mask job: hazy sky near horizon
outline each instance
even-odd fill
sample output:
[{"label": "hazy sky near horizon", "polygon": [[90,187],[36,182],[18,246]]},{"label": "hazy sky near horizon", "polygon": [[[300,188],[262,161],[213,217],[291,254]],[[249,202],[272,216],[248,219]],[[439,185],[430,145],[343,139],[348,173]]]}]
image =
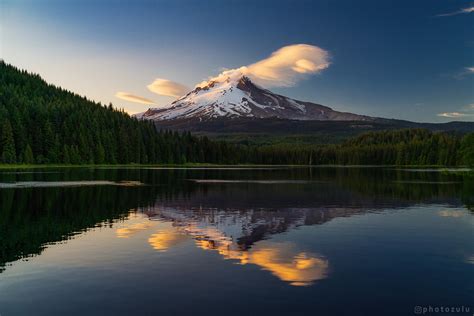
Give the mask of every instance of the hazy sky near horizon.
[{"label": "hazy sky near horizon", "polygon": [[153,107],[166,106],[183,91],[224,70],[253,64],[263,60],[282,47],[297,44],[315,45],[327,54],[328,66],[306,73],[305,69],[312,69],[313,64],[302,63],[296,71],[305,75],[290,84],[271,86],[272,91],[297,99],[323,104],[338,110],[376,116],[427,122],[443,122],[455,120],[474,121],[474,6],[471,1],[457,0],[389,0],[261,1],[240,0],[110,1],[44,1],[0,0],[0,58],[16,66],[39,74],[47,81],[106,104],[110,102],[130,113],[142,112],[153,102]]}]

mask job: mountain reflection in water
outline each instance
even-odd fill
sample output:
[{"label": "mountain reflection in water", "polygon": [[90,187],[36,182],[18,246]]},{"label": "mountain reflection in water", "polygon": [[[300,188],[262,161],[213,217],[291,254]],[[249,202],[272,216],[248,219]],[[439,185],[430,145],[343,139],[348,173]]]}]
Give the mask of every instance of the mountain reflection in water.
[{"label": "mountain reflection in water", "polygon": [[[264,211],[254,212],[250,210],[243,212],[231,212],[200,209],[196,211],[188,210],[184,211],[168,208],[150,208],[145,211],[152,221],[171,222],[171,226],[150,234],[148,242],[153,249],[160,251],[165,251],[177,245],[189,237],[193,239],[197,247],[204,250],[217,251],[225,260],[234,260],[243,265],[254,264],[270,272],[283,281],[295,286],[306,286],[327,276],[329,264],[328,260],[322,256],[300,249],[294,242],[278,242],[267,240],[261,240],[268,234],[281,231],[281,226],[285,219],[277,216],[257,216],[264,214]],[[146,221],[115,229],[118,238],[129,237],[134,232],[141,230],[149,230],[152,226]],[[294,220],[284,225],[286,229],[290,226],[295,227],[305,222],[303,218],[294,217]],[[280,211],[273,215],[281,215]]]},{"label": "mountain reflection in water", "polygon": [[[40,254],[52,243],[69,239],[94,227],[114,226],[116,238],[127,239],[146,231],[148,243],[157,251],[166,251],[191,237],[200,249],[216,251],[225,259],[235,260],[238,264],[255,264],[294,285],[307,285],[328,275],[329,259],[326,254],[309,251],[294,243],[271,241],[272,236],[287,232],[301,226],[324,224],[334,218],[420,205],[439,204],[447,207],[439,211],[439,216],[455,218],[472,215],[474,200],[474,178],[461,175],[379,168],[353,168],[209,169],[84,169],[78,168],[40,171],[29,173],[11,171],[0,173],[0,183],[89,183],[93,181],[103,183],[139,183],[144,185],[136,186],[108,185],[96,186],[54,187],[50,185],[38,187],[10,187],[0,189],[0,241],[2,245],[0,256],[0,273],[8,263]],[[137,213],[144,213],[148,220],[141,222],[128,221]],[[171,223],[171,227],[165,229],[156,227],[155,221]],[[451,208],[466,207],[462,212]]]},{"label": "mountain reflection in water", "polygon": [[[409,315],[417,305],[468,306],[473,297],[472,274],[474,251],[472,240],[474,205],[474,177],[459,173],[347,167],[240,169],[151,169],[150,168],[62,168],[28,173],[11,171],[0,173],[0,206],[0,314],[5,315],[154,315],[246,315]],[[141,185],[113,185],[119,183]]]}]

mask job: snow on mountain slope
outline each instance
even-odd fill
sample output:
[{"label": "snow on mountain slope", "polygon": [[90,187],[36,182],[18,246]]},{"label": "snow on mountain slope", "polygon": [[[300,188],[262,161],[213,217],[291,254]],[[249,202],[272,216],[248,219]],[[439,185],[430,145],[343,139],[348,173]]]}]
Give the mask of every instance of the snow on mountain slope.
[{"label": "snow on mountain slope", "polygon": [[373,118],[365,116],[335,111],[328,107],[317,104],[295,100],[274,93],[256,85],[247,77],[238,71],[229,71],[196,86],[195,89],[171,103],[167,108],[151,108],[145,112],[135,115],[138,119],[161,120],[190,119],[209,120],[223,117],[234,118],[238,117],[267,118],[277,118],[299,120],[370,120]]}]

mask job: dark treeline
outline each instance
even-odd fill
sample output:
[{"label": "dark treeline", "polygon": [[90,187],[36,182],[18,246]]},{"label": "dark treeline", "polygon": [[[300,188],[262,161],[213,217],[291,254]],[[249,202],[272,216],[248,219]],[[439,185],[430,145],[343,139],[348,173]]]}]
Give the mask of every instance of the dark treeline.
[{"label": "dark treeline", "polygon": [[352,138],[341,144],[312,146],[295,146],[281,145],[261,147],[257,150],[257,162],[283,164],[288,163],[303,164],[384,165],[442,165],[446,166],[465,165],[474,165],[474,133],[461,136],[456,134],[442,133],[436,133],[423,129],[406,129],[393,131],[371,132]]},{"label": "dark treeline", "polygon": [[363,164],[416,165],[451,165],[474,164],[474,134],[462,136],[445,133],[434,133],[420,129],[368,133],[336,145],[292,145],[244,146],[212,141],[205,137],[196,137],[191,134],[157,130],[153,123],[132,118],[124,112],[114,109],[111,105],[103,106],[78,95],[46,83],[39,75],[33,75],[0,61],[0,163],[11,164],[17,163],[30,164],[122,164],[133,163],[152,164],[213,163],[230,164],[243,163],[266,164]]}]

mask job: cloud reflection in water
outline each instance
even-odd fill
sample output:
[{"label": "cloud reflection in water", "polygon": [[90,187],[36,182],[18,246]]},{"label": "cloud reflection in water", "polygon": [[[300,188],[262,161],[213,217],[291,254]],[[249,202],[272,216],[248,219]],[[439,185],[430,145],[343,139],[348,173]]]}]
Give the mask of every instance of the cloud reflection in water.
[{"label": "cloud reflection in water", "polygon": [[249,243],[241,242],[247,240],[254,230],[264,227],[274,227],[276,223],[280,223],[281,219],[276,219],[271,216],[265,220],[261,218],[257,219],[250,213],[210,211],[213,213],[198,211],[185,211],[169,208],[165,209],[155,209],[152,213],[148,214],[153,221],[172,223],[172,226],[164,228],[154,233],[148,238],[148,242],[153,249],[160,251],[166,251],[190,237],[193,238],[197,247],[207,251],[217,251],[226,260],[233,260],[242,265],[251,264],[259,266],[263,270],[271,272],[275,276],[293,286],[307,286],[328,276],[329,261],[322,256],[299,249],[298,245],[292,242],[280,242],[258,238]]}]

